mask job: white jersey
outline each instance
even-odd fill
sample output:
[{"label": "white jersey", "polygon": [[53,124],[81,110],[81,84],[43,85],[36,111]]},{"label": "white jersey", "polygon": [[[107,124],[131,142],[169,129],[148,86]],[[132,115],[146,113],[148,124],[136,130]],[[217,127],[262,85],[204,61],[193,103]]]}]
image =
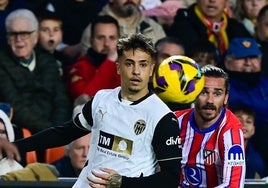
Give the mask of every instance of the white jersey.
[{"label": "white jersey", "polygon": [[[91,105],[91,114],[80,114],[79,117],[80,123],[87,129],[92,131],[92,135],[88,158],[88,162],[80,174],[77,181],[73,187],[76,188],[82,188],[90,187],[87,177],[92,175],[91,171],[96,170],[98,171],[100,167],[110,168],[116,170],[120,175],[131,177],[148,176],[154,174],[157,169],[157,163],[152,145],[152,142],[156,126],[163,116],[171,112],[169,108],[154,94],[135,104],[121,100],[119,92],[121,88],[119,87],[112,90],[102,90],[97,93],[94,98]],[[86,119],[90,119],[92,117],[93,122],[92,126]],[[89,118],[85,116],[93,116]]]}]

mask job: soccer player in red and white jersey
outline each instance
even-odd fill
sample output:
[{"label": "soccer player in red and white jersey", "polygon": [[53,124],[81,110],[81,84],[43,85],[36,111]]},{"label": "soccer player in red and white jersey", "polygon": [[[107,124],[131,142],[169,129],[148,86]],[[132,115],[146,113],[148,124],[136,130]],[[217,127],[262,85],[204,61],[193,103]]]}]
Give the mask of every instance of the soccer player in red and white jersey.
[{"label": "soccer player in red and white jersey", "polygon": [[240,188],[244,187],[245,173],[245,157],[243,136],[242,127],[240,122],[231,111],[226,108],[228,97],[228,76],[222,69],[209,65],[202,67],[205,78],[205,85],[202,91],[194,103],[194,108],[175,112],[178,119],[181,130],[181,141],[183,149],[182,159],[181,186],[184,187],[204,187],[208,188],[213,187],[227,187]]}]

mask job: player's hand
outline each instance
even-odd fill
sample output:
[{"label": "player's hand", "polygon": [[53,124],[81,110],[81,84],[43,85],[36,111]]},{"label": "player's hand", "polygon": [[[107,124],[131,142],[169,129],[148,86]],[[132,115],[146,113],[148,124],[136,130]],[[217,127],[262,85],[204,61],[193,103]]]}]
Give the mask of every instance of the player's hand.
[{"label": "player's hand", "polygon": [[88,177],[89,183],[91,187],[96,188],[118,188],[116,187],[120,188],[122,179],[122,176],[120,175],[115,171],[111,169],[105,168],[100,168],[101,172],[98,172],[93,170],[92,173],[95,177]]},{"label": "player's hand", "polygon": [[17,161],[21,161],[21,159],[19,151],[15,144],[14,144],[10,142],[6,139],[2,138],[0,138],[0,161],[4,156],[4,154],[7,158],[12,159],[16,159]]}]

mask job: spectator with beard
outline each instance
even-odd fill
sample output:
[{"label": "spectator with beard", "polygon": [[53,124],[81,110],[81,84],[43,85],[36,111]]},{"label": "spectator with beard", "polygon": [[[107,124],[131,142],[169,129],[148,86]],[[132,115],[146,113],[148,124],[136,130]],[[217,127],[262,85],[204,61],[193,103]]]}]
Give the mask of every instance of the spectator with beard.
[{"label": "spectator with beard", "polygon": [[96,92],[101,89],[111,89],[116,87],[120,85],[120,77],[117,73],[116,65],[117,55],[116,46],[120,35],[118,22],[112,17],[107,15],[103,15],[98,17],[92,22],[90,39],[89,40],[91,44],[91,48],[89,48],[86,54],[79,59],[72,65],[68,67],[67,74],[67,80],[70,92],[73,100],[79,99],[83,99],[84,101],[78,103],[82,103],[86,102],[95,95]]},{"label": "spectator with beard", "polygon": [[[109,4],[105,5],[99,15],[110,15],[118,21],[120,28],[120,34],[121,36],[133,34],[137,33],[141,33],[153,39],[154,44],[158,40],[166,36],[165,32],[162,26],[158,23],[152,19],[143,15],[140,8],[141,4],[141,0],[109,0]],[[89,39],[91,34],[90,31],[90,23],[84,31],[82,37],[81,42],[82,54],[86,52],[90,45]]]},{"label": "spectator with beard", "polygon": [[255,136],[253,140],[254,147],[258,150],[261,155],[266,163],[266,170],[268,166],[267,165],[268,159],[267,150],[265,146],[268,144],[267,133],[268,135],[268,118],[267,114],[268,108],[268,79],[261,75],[261,64],[262,54],[257,43],[254,39],[250,38],[236,38],[231,41],[224,60],[224,66],[230,77],[230,95],[228,104],[231,109],[235,107],[238,104],[243,104],[249,106],[255,112],[256,116],[255,123],[256,127],[256,131]]}]

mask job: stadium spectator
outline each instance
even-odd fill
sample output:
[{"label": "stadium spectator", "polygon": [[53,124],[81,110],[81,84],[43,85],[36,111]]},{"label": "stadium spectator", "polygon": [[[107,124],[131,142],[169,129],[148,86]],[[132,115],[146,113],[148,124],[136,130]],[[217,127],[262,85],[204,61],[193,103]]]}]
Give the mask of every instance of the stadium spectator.
[{"label": "stadium spectator", "polygon": [[0,49],[4,49],[7,48],[8,45],[7,40],[6,38],[7,34],[5,26],[5,20],[8,14],[14,10],[22,8],[29,8],[24,0],[1,0],[0,5]]},{"label": "stadium spectator", "polygon": [[[135,187],[144,188],[152,187],[157,188],[163,188],[168,184],[168,188],[177,188],[179,182],[181,150],[178,123],[174,114],[154,93],[149,90],[148,85],[149,79],[153,72],[154,65],[153,60],[155,51],[152,40],[141,34],[134,34],[127,38],[122,38],[119,42],[117,47],[118,55],[118,70],[121,76],[121,87],[111,90],[102,90],[97,93],[92,100],[83,107],[82,112],[64,126],[60,126],[48,129],[37,134],[29,138],[15,142],[20,151],[27,151],[42,148],[57,146],[66,144],[92,131],[92,136],[88,158],[88,162],[80,174],[74,187],[106,186],[110,187],[112,181],[114,187],[129,188]],[[0,141],[0,152],[4,151],[10,157],[20,158],[15,146],[7,141]],[[172,144],[166,144],[167,140],[173,140]],[[48,137],[51,138],[44,142],[43,139]],[[159,166],[162,171],[157,171]],[[159,109],[153,112],[152,109]],[[105,142],[108,140],[112,142]]]},{"label": "stadium spectator", "polygon": [[69,90],[73,99],[74,100],[82,95],[88,99],[92,98],[98,90],[103,89],[111,89],[116,87],[120,85],[120,77],[117,71],[116,65],[117,55],[116,47],[119,37],[119,28],[117,20],[110,16],[106,15],[102,16],[98,16],[92,23],[91,27],[91,31],[92,35],[90,37],[91,46],[88,50],[87,53],[80,58],[72,65],[68,69],[67,73]]},{"label": "stadium spectator", "polygon": [[193,44],[197,41],[203,40],[207,39],[208,41],[212,42],[217,49],[217,56],[221,57],[221,55],[225,52],[229,45],[230,40],[235,37],[243,36],[250,37],[249,33],[244,26],[235,19],[229,18],[225,11],[227,1],[225,0],[209,1],[211,0],[197,0],[196,3],[192,4],[189,8],[185,9],[179,9],[175,17],[174,22],[171,27],[169,35],[176,37],[183,41],[187,54]]},{"label": "stadium spectator", "polygon": [[245,27],[253,37],[255,34],[255,28],[258,14],[262,7],[266,5],[268,1],[266,0],[239,0],[238,2],[237,0],[237,5],[234,11],[234,18],[238,19]]},{"label": "stadium spectator", "polygon": [[268,111],[268,100],[266,96],[268,95],[268,79],[261,75],[261,64],[262,54],[257,43],[254,39],[250,38],[234,38],[230,43],[230,45],[226,53],[226,56],[224,62],[224,67],[229,75],[230,77],[230,95],[228,105],[232,110],[237,104],[243,104],[249,106],[255,112],[256,116],[255,122],[256,130],[255,136],[251,139],[253,139],[254,146],[261,155],[264,160],[266,164],[266,170],[267,168],[268,157],[266,147],[262,147],[268,144],[268,140],[267,136],[268,132],[268,117],[266,112]]},{"label": "stadium spectator", "polygon": [[169,30],[171,25],[173,24],[174,18],[178,9],[182,8],[186,8],[185,1],[183,0],[165,0],[161,2],[161,3],[154,7],[149,8],[143,7],[142,11],[143,15],[150,17],[156,20],[164,29],[167,35],[168,33],[169,35]]},{"label": "stadium spectator", "polygon": [[243,134],[245,142],[245,146],[246,170],[246,176],[244,176],[248,179],[258,179],[263,178],[266,176],[265,167],[263,160],[258,152],[256,151],[251,142],[251,138],[254,136],[255,132],[255,114],[253,110],[249,107],[245,105],[241,104],[242,105],[237,105],[232,109],[231,110],[238,118],[242,124],[243,128]]},{"label": "stadium spectator", "polygon": [[[11,122],[9,118],[5,112],[0,109],[0,137],[9,141],[12,142],[15,140],[15,136],[13,127]],[[14,170],[18,170],[23,168],[23,166],[13,159],[4,158],[6,159],[0,159],[0,175],[1,175],[5,174]]]},{"label": "stadium spectator", "polygon": [[89,23],[93,21],[101,10],[104,5],[104,0],[48,0],[46,6],[40,7],[41,8],[53,12],[60,18],[63,23],[62,27],[64,35],[63,36],[63,40],[61,44],[56,49],[60,51],[66,55],[71,58],[77,59],[80,55],[80,41],[83,31]]},{"label": "stadium spectator", "polygon": [[10,13],[6,19],[6,27],[8,35],[8,42],[11,47],[6,50],[1,52],[0,57],[0,75],[1,79],[0,88],[0,100],[11,104],[14,110],[12,122],[21,128],[28,128],[33,134],[46,128],[55,126],[60,124],[67,120],[71,117],[71,107],[70,98],[67,94],[67,91],[63,82],[59,75],[56,60],[49,54],[41,52],[34,48],[38,40],[38,21],[32,12],[26,9],[19,9]]},{"label": "stadium spectator", "polygon": [[[154,43],[158,40],[166,36],[165,32],[161,25],[152,19],[143,15],[140,8],[141,0],[109,0],[109,4],[105,5],[99,15],[109,15],[113,17],[118,21],[120,28],[120,35],[123,36],[137,33],[141,33],[149,37],[151,37]],[[91,33],[90,32],[91,24],[89,24],[84,31],[82,37],[81,42],[82,54],[86,53],[87,50],[90,46],[90,37]]]},{"label": "stadium spectator", "polygon": [[182,160],[181,187],[230,187],[243,188],[245,179],[245,162],[244,141],[243,137],[242,126],[240,122],[232,112],[226,108],[229,94],[228,87],[228,75],[220,68],[210,65],[206,65],[201,69],[205,77],[205,85],[202,91],[199,95],[194,103],[194,108],[187,109],[182,111],[176,111],[175,113],[178,119],[181,131],[182,149]]},{"label": "stadium spectator", "polygon": [[62,42],[62,38],[64,34],[62,28],[62,22],[60,18],[55,14],[57,13],[46,11],[45,11],[38,13],[39,29],[38,47],[47,52],[53,55],[57,61],[57,66],[58,64],[60,74],[61,76],[65,76],[67,67],[74,63],[76,60],[76,58],[72,58],[66,55],[61,51],[57,50],[57,46]]},{"label": "stadium spectator", "polygon": [[81,171],[85,165],[87,160],[87,156],[89,149],[91,134],[90,132],[89,134],[77,139],[66,146],[65,152],[66,154],[64,157],[53,163],[53,164],[57,169],[58,170],[61,177],[78,177]]},{"label": "stadium spectator", "polygon": [[169,38],[168,36],[158,40],[155,44],[156,54],[156,64],[160,64],[163,60],[171,56],[176,55],[184,55],[185,53],[184,47],[181,41],[176,38],[170,37]]},{"label": "stadium spectator", "polygon": [[188,52],[187,56],[188,56],[193,59],[198,63],[200,67],[202,67],[208,64],[215,66],[218,66],[218,61],[219,63],[220,59],[218,59],[216,49],[214,45],[210,42],[206,40],[199,40],[201,41],[197,41],[194,43],[193,44]]},{"label": "stadium spectator", "polygon": [[265,5],[260,11],[258,15],[255,30],[255,38],[260,46],[260,51],[261,49],[262,53],[261,71],[264,76],[268,77],[268,38],[268,31],[267,27],[268,23],[268,5]]}]

